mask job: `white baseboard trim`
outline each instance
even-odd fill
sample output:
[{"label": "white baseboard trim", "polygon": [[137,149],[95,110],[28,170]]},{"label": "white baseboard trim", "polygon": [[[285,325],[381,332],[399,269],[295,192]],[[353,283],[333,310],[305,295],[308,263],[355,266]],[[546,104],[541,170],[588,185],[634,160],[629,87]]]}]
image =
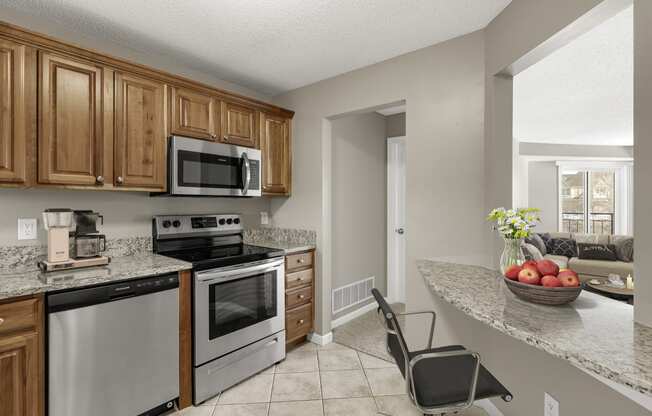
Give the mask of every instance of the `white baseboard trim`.
[{"label": "white baseboard trim", "polygon": [[481,399],[483,400],[479,400],[474,403],[476,406],[481,408],[487,412],[489,416],[504,416],[502,412],[488,399]]},{"label": "white baseboard trim", "polygon": [[334,333],[330,332],[324,335],[321,335],[313,332],[308,335],[308,340],[311,342],[321,346],[329,344],[333,342],[333,334]]},{"label": "white baseboard trim", "polygon": [[377,304],[374,300],[372,302],[364,306],[338,318],[331,321],[331,328],[333,329],[338,327],[368,312],[377,308]]}]

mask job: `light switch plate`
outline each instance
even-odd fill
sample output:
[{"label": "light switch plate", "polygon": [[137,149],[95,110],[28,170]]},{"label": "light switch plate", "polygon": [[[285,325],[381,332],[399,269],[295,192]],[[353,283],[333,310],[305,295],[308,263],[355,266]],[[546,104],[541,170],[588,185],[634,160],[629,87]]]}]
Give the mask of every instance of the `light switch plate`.
[{"label": "light switch plate", "polygon": [[559,402],[546,392],[544,395],[544,416],[559,416]]},{"label": "light switch plate", "polygon": [[260,212],[260,217],[261,225],[268,225],[269,223],[269,216],[268,212],[262,211],[264,212]]},{"label": "light switch plate", "polygon": [[18,240],[33,240],[38,238],[37,227],[37,219],[31,218],[18,218],[18,229],[17,236]]}]

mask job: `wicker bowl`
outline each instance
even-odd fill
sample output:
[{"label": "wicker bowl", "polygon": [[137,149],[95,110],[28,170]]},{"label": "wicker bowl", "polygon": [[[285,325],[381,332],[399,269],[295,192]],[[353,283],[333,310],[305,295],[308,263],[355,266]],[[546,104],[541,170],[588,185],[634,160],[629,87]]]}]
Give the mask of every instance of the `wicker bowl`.
[{"label": "wicker bowl", "polygon": [[546,305],[562,305],[567,304],[577,299],[582,290],[582,287],[545,287],[536,285],[532,285],[514,281],[504,277],[505,283],[511,292],[520,298],[530,302]]}]

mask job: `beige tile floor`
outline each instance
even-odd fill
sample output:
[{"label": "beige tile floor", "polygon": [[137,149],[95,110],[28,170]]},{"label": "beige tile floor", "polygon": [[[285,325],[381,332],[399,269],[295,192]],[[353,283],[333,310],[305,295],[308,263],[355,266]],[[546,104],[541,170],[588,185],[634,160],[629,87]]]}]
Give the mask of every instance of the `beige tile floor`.
[{"label": "beige tile floor", "polygon": [[[185,416],[378,416],[382,413],[395,416],[417,416],[421,415],[411,404],[405,392],[404,380],[394,364],[335,343],[320,347],[307,343],[288,353],[285,361],[254,376],[196,407],[185,409],[177,414]],[[482,416],[487,415],[482,409],[473,407],[463,416]]]}]

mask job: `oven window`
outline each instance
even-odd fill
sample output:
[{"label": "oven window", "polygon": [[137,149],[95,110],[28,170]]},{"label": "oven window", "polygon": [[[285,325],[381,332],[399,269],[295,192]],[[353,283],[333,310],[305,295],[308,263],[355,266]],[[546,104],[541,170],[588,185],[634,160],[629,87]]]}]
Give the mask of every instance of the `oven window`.
[{"label": "oven window", "polygon": [[228,156],[223,156],[180,150],[178,153],[178,186],[213,188],[233,188],[237,189],[242,188],[242,176],[241,159]]},{"label": "oven window", "polygon": [[209,336],[211,340],[216,338],[269,319],[277,316],[277,294],[276,271],[250,276],[236,280],[215,284],[209,286]]}]

